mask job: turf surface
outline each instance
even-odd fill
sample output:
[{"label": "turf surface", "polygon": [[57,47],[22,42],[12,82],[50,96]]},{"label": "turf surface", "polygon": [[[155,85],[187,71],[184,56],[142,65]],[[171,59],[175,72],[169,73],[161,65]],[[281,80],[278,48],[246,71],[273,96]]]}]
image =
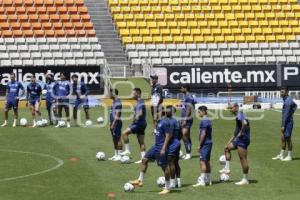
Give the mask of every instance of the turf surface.
[{"label": "turf surface", "polygon": [[[271,160],[279,151],[279,138],[280,112],[267,111],[263,113],[249,113],[252,117],[264,114],[263,120],[251,120],[251,144],[249,148],[250,177],[251,181],[250,185],[242,187],[235,186],[232,182],[241,179],[241,168],[235,151],[233,155],[231,182],[227,183],[218,183],[218,171],[221,167],[217,161],[222,152],[225,144],[233,131],[234,125],[234,120],[214,119],[213,124],[213,137],[214,143],[212,155],[213,178],[214,182],[213,187],[197,188],[192,188],[199,174],[198,157],[196,152],[197,142],[197,132],[199,120],[195,119],[192,131],[193,143],[193,159],[189,161],[181,161],[183,187],[164,197],[159,197],[157,193],[161,190],[156,185],[156,178],[162,175],[161,170],[152,162],[145,177],[145,184],[143,188],[138,188],[132,193],[123,193],[123,184],[129,180],[137,178],[139,166],[135,164],[123,164],[107,161],[96,161],[95,154],[99,151],[104,151],[109,158],[113,153],[111,137],[107,127],[58,129],[53,127],[37,128],[0,128],[0,200],[95,200],[108,199],[107,195],[110,191],[116,194],[115,199],[127,200],[132,199],[144,200],[157,198],[162,199],[250,199],[299,199],[300,191],[299,187],[300,183],[300,152],[299,147],[300,139],[299,134],[300,128],[299,123],[300,117],[295,115],[294,144],[294,161],[289,163]],[[34,154],[18,153],[13,151],[21,151],[48,154],[63,160],[65,164],[56,170],[45,173],[14,180],[5,179],[41,172],[57,165],[56,161],[49,157],[44,157]],[[150,122],[150,113],[148,112],[148,124],[146,142],[148,148],[153,144],[152,126]],[[139,156],[136,138],[131,135],[130,140],[133,160],[137,160]],[[95,107],[92,111],[92,118],[95,119],[99,116],[103,116],[103,110]],[[29,118],[29,112],[23,108],[19,115]],[[218,112],[217,116],[232,116],[226,111],[224,115]],[[129,121],[124,123],[123,128],[127,127]],[[3,119],[1,115],[0,119],[1,123]]]}]

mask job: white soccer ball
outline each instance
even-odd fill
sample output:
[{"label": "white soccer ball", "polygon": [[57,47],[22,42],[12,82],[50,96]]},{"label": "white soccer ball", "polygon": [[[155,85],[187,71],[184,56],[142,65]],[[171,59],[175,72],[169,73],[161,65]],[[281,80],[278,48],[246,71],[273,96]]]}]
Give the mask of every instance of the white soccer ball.
[{"label": "white soccer ball", "polygon": [[86,124],[84,125],[88,127],[93,125],[91,124],[93,124],[91,120],[88,120],[84,123]]},{"label": "white soccer ball", "polygon": [[103,152],[99,152],[96,154],[96,158],[101,161],[105,160],[105,153]]},{"label": "white soccer ball", "polygon": [[230,178],[228,174],[224,173],[223,173],[221,174],[220,175],[220,180],[221,182],[225,182],[229,181]]},{"label": "white soccer ball", "polygon": [[46,95],[47,94],[47,90],[43,89],[45,90],[42,90],[42,95]]},{"label": "white soccer ball", "polygon": [[157,182],[158,187],[164,187],[165,185],[165,177],[161,176],[163,177],[158,177],[156,182]]},{"label": "white soccer ball", "polygon": [[98,123],[103,123],[104,122],[104,118],[102,117],[98,117],[97,120]]},{"label": "white soccer ball", "polygon": [[25,126],[29,123],[28,122],[26,118],[21,118],[20,120],[20,124],[21,126]]},{"label": "white soccer ball", "polygon": [[122,156],[120,160],[122,162],[120,163],[127,164],[130,162],[130,157],[128,156]]},{"label": "white soccer ball", "polygon": [[42,127],[43,125],[43,124],[42,120],[38,120],[36,123],[36,124],[38,127]]},{"label": "white soccer ball", "polygon": [[63,127],[66,125],[65,121],[58,121],[58,127],[62,128]]},{"label": "white soccer ball", "polygon": [[223,155],[219,157],[219,162],[221,165],[225,165],[226,160],[226,156],[224,155]]},{"label": "white soccer ball", "polygon": [[124,191],[127,192],[133,192],[135,188],[131,183],[125,183],[124,187]]},{"label": "white soccer ball", "polygon": [[45,126],[48,124],[48,120],[46,119],[42,119],[42,123],[44,127]]}]

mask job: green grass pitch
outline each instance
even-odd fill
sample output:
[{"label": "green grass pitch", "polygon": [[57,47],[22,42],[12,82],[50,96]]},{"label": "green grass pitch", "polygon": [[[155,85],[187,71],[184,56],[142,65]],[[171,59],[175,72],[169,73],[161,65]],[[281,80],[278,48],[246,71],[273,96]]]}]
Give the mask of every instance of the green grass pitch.
[{"label": "green grass pitch", "polygon": [[[266,111],[262,113],[248,113],[252,117],[264,114],[264,119],[256,121],[251,120],[251,144],[249,148],[249,160],[251,185],[239,187],[232,182],[240,180],[242,174],[240,164],[236,152],[233,152],[233,160],[231,166],[231,183],[219,183],[218,171],[221,167],[218,162],[218,158],[223,152],[224,145],[232,134],[234,127],[234,120],[214,119],[213,124],[213,137],[212,168],[213,186],[202,188],[192,188],[199,174],[198,156],[196,152],[199,119],[195,119],[192,130],[193,144],[193,159],[189,161],[181,161],[183,188],[177,189],[169,195],[161,197],[157,194],[160,190],[156,184],[156,179],[163,174],[155,163],[151,163],[147,172],[143,188],[136,188],[133,193],[124,193],[123,186],[128,180],[138,178],[139,165],[133,164],[124,164],[108,161],[96,161],[95,154],[99,151],[104,151],[107,157],[112,155],[113,151],[110,132],[107,127],[58,129],[53,127],[37,128],[0,128],[0,200],[97,200],[108,199],[107,193],[112,192],[116,194],[115,199],[125,200],[134,199],[140,200],[153,199],[170,199],[174,200],[191,199],[284,199],[299,199],[300,191],[300,162],[299,111],[295,117],[294,138],[294,161],[287,163],[270,159],[279,152],[280,144],[279,130],[281,113],[273,111]],[[146,139],[146,144],[148,148],[153,144],[154,137],[151,133],[153,129],[150,117],[150,112],[147,113],[148,125]],[[139,156],[136,138],[131,135],[130,140],[133,160],[137,160]],[[56,157],[64,162],[62,166],[46,173],[38,173],[54,167],[58,164],[52,157],[41,156],[40,153]],[[103,109],[95,108],[90,111],[95,124],[97,116],[103,116]],[[21,109],[20,115],[30,119],[28,109]],[[126,121],[123,125],[125,129],[130,122]],[[231,116],[229,112],[225,112],[224,116]],[[13,177],[28,176],[18,179]],[[4,121],[1,114],[0,121]],[[35,152],[33,154],[21,152]],[[73,162],[69,159],[75,158]]]}]

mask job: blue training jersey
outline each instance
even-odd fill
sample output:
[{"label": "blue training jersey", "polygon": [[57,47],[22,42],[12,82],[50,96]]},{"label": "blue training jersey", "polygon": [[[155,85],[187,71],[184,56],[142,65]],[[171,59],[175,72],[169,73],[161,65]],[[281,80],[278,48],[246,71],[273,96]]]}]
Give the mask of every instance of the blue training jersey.
[{"label": "blue training jersey", "polygon": [[[120,99],[118,98],[114,100],[111,107],[110,118],[110,120],[111,124],[114,120],[116,116],[116,113],[119,112],[123,111],[122,110],[122,104]],[[120,113],[120,117],[121,117],[121,113]]]},{"label": "blue training jersey", "polygon": [[173,127],[173,139],[177,139],[180,140],[180,135],[181,129],[180,122],[174,118],[170,118],[172,119],[169,119],[171,124]]},{"label": "blue training jersey", "polygon": [[66,80],[64,81],[57,81],[55,84],[54,88],[54,92],[55,96],[57,96],[59,98],[63,98],[68,96],[68,94],[69,96],[71,91],[70,82]]},{"label": "blue training jersey", "polygon": [[13,100],[20,95],[19,94],[20,89],[23,90],[24,90],[24,89],[23,85],[19,82],[17,81],[13,81],[15,82],[8,82],[7,87],[8,94],[7,98],[10,100]]},{"label": "blue training jersey", "polygon": [[156,150],[161,150],[164,144],[166,136],[166,134],[173,134],[174,128],[170,122],[170,120],[166,118],[159,120],[157,124],[157,130],[155,138],[155,144]]},{"label": "blue training jersey", "polygon": [[250,126],[249,121],[245,114],[242,112],[238,112],[237,116],[236,117],[236,125],[235,134],[241,133],[240,132],[242,128],[242,124],[243,124],[245,120],[247,123],[248,124],[244,126],[246,126],[244,132],[244,136],[249,139],[250,139]]},{"label": "blue training jersey", "polygon": [[143,99],[139,99],[137,102],[137,103],[134,109],[134,119],[136,119],[137,114],[141,112],[142,112],[142,116],[138,119],[138,122],[145,122],[146,120],[146,110],[145,101]]},{"label": "blue training jersey", "polygon": [[293,122],[293,115],[294,113],[297,109],[297,104],[293,101],[292,97],[288,96],[286,97],[284,97],[283,100],[282,116],[282,120],[281,127],[285,127],[287,123],[292,122]]},{"label": "blue training jersey", "polygon": [[72,86],[73,92],[76,96],[77,99],[80,99],[80,96],[84,95],[87,96],[88,92],[87,86],[83,83],[85,82],[82,82],[78,83],[73,83]]},{"label": "blue training jersey", "polygon": [[202,144],[203,145],[212,144],[212,124],[211,120],[207,117],[204,117],[200,123],[199,130],[199,142],[203,131],[205,131],[206,135],[204,140]]},{"label": "blue training jersey", "polygon": [[[195,101],[192,95],[191,94],[187,94],[186,96],[185,94],[183,101],[182,99],[182,104],[181,117],[183,118],[187,117],[187,111],[190,106],[192,109],[193,110],[194,109]],[[192,117],[191,118],[192,120]]]},{"label": "blue training jersey", "polygon": [[41,86],[39,85],[41,84],[35,83],[29,83],[27,86],[27,92],[29,96],[29,100],[36,100],[40,99],[41,94],[42,90]]},{"label": "blue training jersey", "polygon": [[55,82],[50,82],[50,81],[46,83],[44,87],[44,91],[45,90],[47,91],[46,96],[46,100],[51,102],[51,100],[52,102],[54,98],[53,97],[53,91],[55,84]]}]

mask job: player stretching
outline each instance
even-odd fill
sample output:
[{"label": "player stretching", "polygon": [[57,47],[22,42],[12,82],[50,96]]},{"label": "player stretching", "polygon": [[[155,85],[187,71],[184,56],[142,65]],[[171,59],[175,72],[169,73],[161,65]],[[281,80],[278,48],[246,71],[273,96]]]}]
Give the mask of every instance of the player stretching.
[{"label": "player stretching", "polygon": [[43,89],[47,91],[46,96],[46,107],[48,114],[49,124],[52,125],[53,125],[52,116],[52,110],[56,118],[56,113],[55,100],[53,92],[54,84],[55,86],[54,78],[53,74],[47,74],[46,77],[46,83]]},{"label": "player stretching", "polygon": [[10,74],[10,79],[11,81],[7,83],[6,94],[6,102],[4,112],[4,118],[5,120],[1,127],[3,127],[7,126],[8,117],[8,113],[11,108],[13,108],[14,114],[13,128],[14,126],[15,128],[17,124],[18,114],[18,108],[19,98],[19,93],[20,89],[22,90],[22,94],[20,96],[23,96],[25,91],[24,92],[24,88],[20,82],[16,81],[15,74],[13,73]]},{"label": "player stretching", "polygon": [[[60,75],[60,80],[55,83],[54,88],[54,94],[56,99],[58,111],[58,117],[60,121],[62,117],[62,109],[64,108],[66,114],[67,122],[67,126],[69,129],[70,125],[69,101],[71,93],[71,88],[70,83],[67,79],[66,81],[66,74],[65,72],[61,72]],[[58,123],[56,127],[60,127]]]},{"label": "player stretching", "polygon": [[141,156],[141,160],[134,162],[137,164],[141,163],[142,160],[145,154],[145,144],[144,140],[145,136],[145,130],[147,125],[146,118],[146,108],[145,103],[143,99],[141,99],[141,89],[139,88],[134,88],[133,91],[133,97],[137,102],[137,103],[134,109],[134,119],[132,125],[123,132],[123,139],[124,143],[125,151],[121,153],[122,157],[124,155],[129,155],[131,154],[130,150],[129,141],[129,135],[132,134],[136,134],[140,147]]},{"label": "player stretching", "polygon": [[183,156],[184,159],[187,160],[191,159],[191,148],[192,144],[190,136],[190,130],[192,126],[193,122],[193,111],[195,102],[194,99],[190,93],[189,94],[190,89],[189,85],[184,85],[181,87],[181,91],[184,95],[184,98],[182,102],[181,120],[182,138],[183,139],[186,151],[186,155]]},{"label": "player stretching", "polygon": [[85,114],[86,120],[89,120],[90,119],[89,112],[88,98],[87,93],[88,95],[88,90],[86,86],[83,82],[80,81],[79,83],[78,79],[78,75],[75,74],[71,76],[72,80],[73,86],[72,84],[73,93],[76,96],[75,103],[73,110],[73,118],[77,126],[78,122],[77,121],[77,113],[79,106],[82,106],[84,110]]},{"label": "player stretching", "polygon": [[198,109],[198,113],[202,120],[200,124],[199,131],[199,143],[200,163],[200,169],[201,173],[196,184],[192,186],[194,187],[210,185],[212,184],[211,177],[211,170],[210,159],[212,147],[212,123],[210,119],[208,118],[207,114],[207,110],[208,110],[206,106],[200,106]]},{"label": "player stretching", "polygon": [[40,119],[41,115],[40,108],[41,95],[42,89],[40,85],[36,81],[36,77],[34,76],[31,77],[31,82],[28,84],[27,89],[27,97],[26,108],[28,105],[28,101],[29,103],[31,112],[33,121],[32,127],[36,127],[36,116],[37,114]]},{"label": "player stretching", "polygon": [[[152,84],[151,95],[151,111],[153,122],[153,126],[156,127],[158,118],[159,107],[160,108],[163,102],[162,88],[160,84],[158,82],[158,76],[156,75],[152,75],[150,76]],[[156,133],[156,128],[154,128],[154,133]]]},{"label": "player stretching", "polygon": [[230,169],[231,151],[237,149],[243,171],[243,177],[241,181],[234,184],[239,185],[244,185],[249,184],[248,177],[248,172],[249,168],[247,158],[247,147],[249,146],[250,142],[250,126],[249,121],[246,116],[243,112],[239,111],[239,105],[236,103],[232,105],[231,111],[236,117],[236,126],[233,137],[231,138],[225,148],[224,153],[225,151],[226,161],[225,166],[222,170],[218,171],[221,173],[225,173],[229,174],[230,173]]},{"label": "player stretching", "polygon": [[[282,117],[281,128],[281,149],[280,154],[273,158],[271,159],[275,160],[290,161],[292,160],[292,140],[291,140],[293,125],[294,124],[293,119],[294,112],[297,110],[297,106],[295,102],[293,101],[292,97],[288,95],[289,91],[287,87],[282,87],[280,92],[283,99]],[[284,151],[286,150],[286,145],[288,148],[288,153],[287,157],[283,158]]]},{"label": "player stretching", "polygon": [[109,97],[110,95],[110,97],[113,101],[111,108],[110,115],[110,130],[112,135],[115,152],[115,155],[112,157],[108,159],[114,161],[119,161],[121,158],[121,152],[122,148],[121,135],[122,124],[121,117],[122,109],[122,105],[121,101],[118,96],[118,90],[116,89],[110,89]]},{"label": "player stretching", "polygon": [[[168,163],[168,155],[169,145],[171,144],[173,136],[174,128],[173,124],[171,122],[171,118],[172,114],[169,114],[166,119],[165,116],[165,112],[161,110],[160,117],[160,121],[159,119],[157,125],[156,129],[157,129],[155,140],[155,143],[147,152],[145,156],[142,160],[142,161],[139,178],[137,180],[131,181],[129,182],[135,186],[141,187],[143,186],[144,174],[146,173],[148,166],[148,161],[151,160],[156,160],[159,167],[160,166],[161,167],[164,173],[165,179],[165,188],[158,194],[166,194],[170,192],[171,191],[170,178],[170,171]],[[172,110],[171,112],[168,113],[172,113]]]}]

